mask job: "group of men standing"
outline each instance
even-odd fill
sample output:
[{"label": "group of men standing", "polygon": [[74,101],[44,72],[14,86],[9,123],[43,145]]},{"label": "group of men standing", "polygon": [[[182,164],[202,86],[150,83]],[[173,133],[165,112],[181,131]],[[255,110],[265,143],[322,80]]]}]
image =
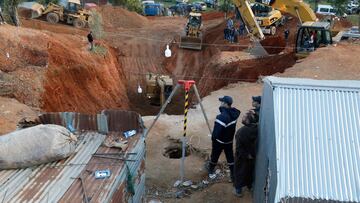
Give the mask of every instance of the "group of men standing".
[{"label": "group of men standing", "polygon": [[[251,192],[254,178],[254,174],[256,151],[256,144],[258,132],[258,125],[261,99],[260,95],[251,99],[253,100],[252,105],[254,109],[249,110],[242,119],[243,126],[235,133],[237,120],[240,115],[240,111],[232,106],[234,100],[229,96],[225,96],[218,99],[221,103],[219,109],[220,113],[216,118],[214,128],[212,134],[212,150],[209,162],[207,166],[209,177],[214,176],[215,168],[222,151],[224,151],[230,171],[231,182],[233,182],[235,195],[241,197],[242,195],[242,188],[246,186]],[[233,147],[234,133],[235,135],[235,140],[236,144],[235,151],[235,158],[234,156]]]},{"label": "group of men standing", "polygon": [[244,23],[240,23],[238,30],[234,24],[234,20],[233,22],[232,18],[228,18],[226,28],[224,30],[224,38],[230,42],[231,43],[236,43],[237,41],[237,36],[239,35],[243,35],[245,31],[245,27]]}]

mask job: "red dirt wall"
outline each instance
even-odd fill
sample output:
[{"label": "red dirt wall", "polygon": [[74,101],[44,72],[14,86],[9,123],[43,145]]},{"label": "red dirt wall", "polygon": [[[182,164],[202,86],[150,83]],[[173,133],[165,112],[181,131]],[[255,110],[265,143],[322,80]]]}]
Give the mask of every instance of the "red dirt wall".
[{"label": "red dirt wall", "polygon": [[[290,29],[290,36],[288,46],[294,45],[296,30],[296,19],[291,19],[286,25],[278,29],[277,35],[273,36],[267,36],[261,43],[270,54],[276,54],[266,57],[253,59],[245,57],[243,60],[240,55],[248,48],[250,42],[247,36],[240,36],[238,44],[231,44],[223,39],[223,31],[225,27],[225,22],[205,30],[204,47],[202,51],[196,51],[183,49],[179,49],[176,44],[172,45],[173,56],[169,59],[164,59],[164,66],[168,72],[172,73],[173,77],[180,79],[193,79],[197,82],[201,96],[206,96],[212,91],[219,89],[231,83],[242,81],[255,82],[260,75],[270,75],[279,72],[283,72],[286,68],[290,67],[296,62],[296,58],[291,47],[285,51],[286,43],[284,39],[283,31],[286,27]],[[239,60],[230,61],[226,61],[233,56]],[[219,56],[224,57],[216,61]],[[283,51],[284,54],[276,55]],[[236,50],[239,54],[233,53]]]},{"label": "red dirt wall", "polygon": [[46,111],[72,111],[88,113],[94,113],[107,108],[115,108],[128,109],[128,100],[126,94],[126,87],[123,79],[124,75],[121,70],[117,62],[116,55],[112,49],[106,46],[108,53],[104,56],[94,54],[84,50],[81,52],[70,50],[58,43],[52,42],[49,51],[50,56],[49,61],[49,66],[44,83],[45,92],[43,93],[42,100],[43,105],[42,108]]},{"label": "red dirt wall", "polygon": [[86,113],[94,113],[106,108],[115,108],[128,109],[128,98],[126,94],[126,86],[125,77],[117,60],[117,55],[112,49],[104,44],[108,51],[105,56],[95,54],[89,52],[85,37],[60,34],[46,33],[35,30],[23,28],[17,28],[10,26],[0,26],[0,35],[4,38],[0,42],[0,49],[9,51],[10,58],[6,58],[6,53],[0,53],[0,77],[4,80],[0,85],[0,95],[16,98],[19,101],[33,107],[39,108],[44,111],[74,111]]}]

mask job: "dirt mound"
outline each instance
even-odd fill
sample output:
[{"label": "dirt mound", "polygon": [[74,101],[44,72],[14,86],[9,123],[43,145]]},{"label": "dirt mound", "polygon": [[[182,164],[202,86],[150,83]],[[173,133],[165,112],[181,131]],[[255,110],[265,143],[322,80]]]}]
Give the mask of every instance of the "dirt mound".
[{"label": "dirt mound", "polygon": [[284,38],[285,37],[277,36],[268,36],[263,40],[262,39],[261,44],[269,54],[277,54],[284,50],[286,46],[286,42]]},{"label": "dirt mound", "polygon": [[[87,113],[93,113],[106,108],[117,108],[128,109],[128,101],[122,72],[117,60],[116,55],[111,48],[104,45],[108,50],[105,56],[95,54],[88,51],[85,37],[45,33],[34,30],[9,26],[0,26],[0,33],[3,39],[0,43],[0,49],[2,52],[0,55],[0,71],[0,76],[1,80],[0,87],[0,95],[17,98],[17,100],[30,106],[39,108],[45,111],[75,111]],[[9,57],[4,52],[9,53]]]},{"label": "dirt mound", "polygon": [[204,21],[216,19],[223,18],[225,17],[223,12],[213,11],[211,12],[207,12],[202,14],[202,20],[204,20]]},{"label": "dirt mound", "polygon": [[45,19],[30,19],[22,18],[20,20],[21,22],[21,26],[26,28],[30,28],[39,30],[48,31],[56,33],[66,34],[77,35],[81,35],[86,36],[88,32],[88,28],[79,29],[72,26],[64,23],[52,24],[48,23]]},{"label": "dirt mound", "polygon": [[334,21],[334,25],[332,29],[335,31],[340,31],[345,29],[348,28],[352,27],[352,23],[348,20],[343,18],[339,18]]},{"label": "dirt mound", "polygon": [[328,16],[320,14],[316,14],[316,17],[321,21],[331,21],[331,19],[333,23],[332,30],[335,31],[339,31],[343,30],[352,26],[351,22],[345,18],[334,17],[332,16]]},{"label": "dirt mound", "polygon": [[0,135],[8,133],[17,129],[17,123],[24,117],[33,119],[37,117],[36,113],[27,106],[21,103],[14,99],[2,97],[0,97]]},{"label": "dirt mound", "polygon": [[296,63],[296,57],[294,53],[286,53],[288,54],[274,55],[262,58],[251,59],[247,59],[234,62],[221,66],[216,66],[205,68],[199,81],[199,90],[201,95],[204,96],[208,95],[211,91],[217,90],[227,85],[240,81],[250,82],[254,82],[258,80],[259,76],[271,75],[278,72],[282,72],[286,69],[292,66]]},{"label": "dirt mound", "polygon": [[135,12],[131,12],[125,9],[119,7],[109,6],[103,6],[97,9],[100,13],[102,16],[104,27],[109,29],[110,28],[140,28],[146,26],[148,23],[148,19],[145,17],[140,15]]}]

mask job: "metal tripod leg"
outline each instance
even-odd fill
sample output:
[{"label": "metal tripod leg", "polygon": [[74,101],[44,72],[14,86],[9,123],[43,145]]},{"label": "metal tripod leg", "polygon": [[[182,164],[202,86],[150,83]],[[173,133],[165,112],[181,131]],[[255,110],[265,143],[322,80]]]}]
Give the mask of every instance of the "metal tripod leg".
[{"label": "metal tripod leg", "polygon": [[210,134],[212,134],[211,128],[207,117],[203,106],[201,100],[198,90],[195,84],[193,84],[193,87],[197,98],[201,108],[201,110],[203,114],[207,124]]},{"label": "metal tripod leg", "polygon": [[177,84],[173,90],[168,98],[162,106],[161,110],[159,112],[153,122],[149,128],[149,129],[146,130],[145,134],[145,138],[146,138],[148,134],[158,119],[165,109],[166,107],[170,102],[176,91],[179,89],[181,85],[179,84]]}]

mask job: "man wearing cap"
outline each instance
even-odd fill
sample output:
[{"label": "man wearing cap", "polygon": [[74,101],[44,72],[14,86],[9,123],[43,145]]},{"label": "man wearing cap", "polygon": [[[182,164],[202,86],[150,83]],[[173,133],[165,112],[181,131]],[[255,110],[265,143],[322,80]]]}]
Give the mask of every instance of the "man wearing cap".
[{"label": "man wearing cap", "polygon": [[252,106],[255,108],[251,110],[253,110],[255,114],[257,119],[259,119],[260,110],[261,104],[261,96],[253,96],[252,99]]},{"label": "man wearing cap", "polygon": [[212,135],[212,146],[211,159],[209,163],[208,168],[209,175],[214,174],[214,170],[220,155],[222,152],[224,150],[227,161],[230,170],[231,178],[233,182],[234,166],[233,141],[234,135],[236,128],[236,124],[238,116],[239,118],[240,112],[238,109],[231,107],[233,100],[230,96],[225,96],[218,99],[221,103],[220,108],[219,106],[220,114],[216,118]]}]

